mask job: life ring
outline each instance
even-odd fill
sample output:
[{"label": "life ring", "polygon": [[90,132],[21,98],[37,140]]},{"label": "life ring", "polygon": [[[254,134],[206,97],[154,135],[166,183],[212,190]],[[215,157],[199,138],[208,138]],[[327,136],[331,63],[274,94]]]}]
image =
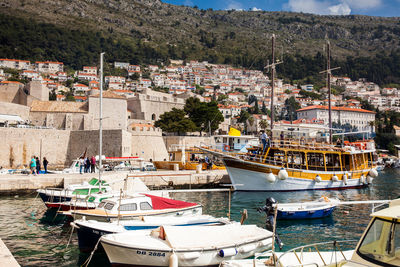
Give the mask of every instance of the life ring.
[{"label": "life ring", "polygon": [[224,150],[226,151],[230,151],[230,146],[226,144],[224,146]]}]

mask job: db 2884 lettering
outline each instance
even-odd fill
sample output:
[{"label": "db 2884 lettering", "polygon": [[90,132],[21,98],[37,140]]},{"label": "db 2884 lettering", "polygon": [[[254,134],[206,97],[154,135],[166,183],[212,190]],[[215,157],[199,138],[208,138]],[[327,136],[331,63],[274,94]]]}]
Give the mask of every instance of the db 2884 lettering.
[{"label": "db 2884 lettering", "polygon": [[137,254],[144,255],[152,256],[161,257],[165,257],[165,252],[161,252],[149,251],[145,251],[137,250]]}]

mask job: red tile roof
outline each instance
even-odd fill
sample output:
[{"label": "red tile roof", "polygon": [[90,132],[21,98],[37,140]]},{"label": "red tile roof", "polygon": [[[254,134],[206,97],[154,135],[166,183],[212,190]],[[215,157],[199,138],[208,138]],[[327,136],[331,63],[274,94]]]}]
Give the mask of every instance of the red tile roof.
[{"label": "red tile roof", "polygon": [[[363,109],[356,108],[342,107],[332,107],[332,110],[343,111],[360,112],[367,113],[371,113],[376,114],[374,113],[376,112]],[[327,110],[329,108],[326,106],[317,105],[314,105],[310,106],[297,110],[297,112],[302,111],[304,111],[316,109],[323,109]]]}]

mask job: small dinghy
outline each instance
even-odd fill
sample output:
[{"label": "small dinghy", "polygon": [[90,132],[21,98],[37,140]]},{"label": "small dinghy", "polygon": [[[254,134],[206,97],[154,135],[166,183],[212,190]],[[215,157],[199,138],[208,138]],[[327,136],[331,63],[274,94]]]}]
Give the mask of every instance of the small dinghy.
[{"label": "small dinghy", "polygon": [[146,230],[150,231],[164,225],[187,226],[192,226],[196,225],[200,226],[221,225],[232,223],[228,218],[216,218],[209,215],[193,215],[195,216],[175,217],[145,217],[135,220],[125,220],[118,222],[100,222],[92,220],[76,220],[70,224],[77,229],[78,241],[79,249],[83,252],[89,252],[93,250],[98,240],[102,235],[132,231],[137,230]]},{"label": "small dinghy", "polygon": [[272,232],[266,230],[253,225],[228,224],[220,226],[162,226],[150,232],[146,231],[133,231],[124,233],[105,235],[99,239],[110,261],[113,266],[218,266],[223,260],[241,259],[253,256],[256,253],[270,249],[272,245]]},{"label": "small dinghy", "polygon": [[326,197],[322,197],[316,201],[300,203],[285,203],[281,204],[281,203],[277,204],[277,219],[291,220],[298,219],[311,219],[322,218],[331,215],[333,211],[340,202],[338,199],[334,199]]}]

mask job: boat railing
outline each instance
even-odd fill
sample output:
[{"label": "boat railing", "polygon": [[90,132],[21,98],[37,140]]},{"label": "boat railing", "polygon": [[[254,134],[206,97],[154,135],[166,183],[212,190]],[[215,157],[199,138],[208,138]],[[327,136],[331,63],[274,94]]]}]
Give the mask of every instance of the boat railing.
[{"label": "boat railing", "polygon": [[[342,240],[340,241],[334,241],[315,243],[303,246],[296,247],[285,252],[278,257],[277,258],[275,254],[275,266],[281,266],[284,261],[285,257],[290,257],[288,256],[294,255],[298,262],[298,264],[289,265],[285,265],[285,267],[315,266],[314,265],[318,266],[321,264],[317,262],[310,262],[309,256],[308,258],[306,253],[312,252],[316,252],[318,256],[316,260],[321,261],[324,265],[328,265],[336,262],[339,254],[340,259],[346,260],[350,260],[349,256],[345,255],[344,251],[339,244],[353,244],[358,242],[358,240]],[[321,249],[330,249],[327,254],[322,254],[322,252],[326,252],[326,250],[319,250]]]},{"label": "boat railing", "polygon": [[324,150],[341,151],[346,151],[350,152],[368,150],[374,150],[373,140],[366,140],[361,142],[347,143],[337,144],[333,144],[318,142],[312,139],[310,140],[299,140],[277,139],[273,139],[270,144],[272,147],[276,147],[294,149]]}]

